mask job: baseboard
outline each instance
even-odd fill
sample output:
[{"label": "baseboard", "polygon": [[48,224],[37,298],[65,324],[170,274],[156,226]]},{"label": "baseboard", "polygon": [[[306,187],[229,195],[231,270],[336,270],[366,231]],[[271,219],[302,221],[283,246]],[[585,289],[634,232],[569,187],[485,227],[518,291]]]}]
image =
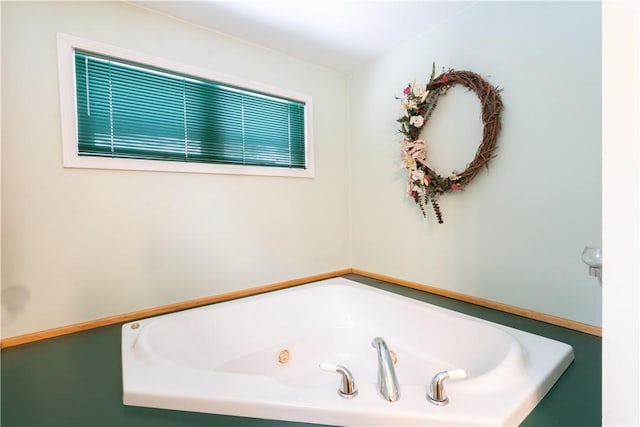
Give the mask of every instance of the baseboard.
[{"label": "baseboard", "polygon": [[380,280],[398,285],[423,291],[442,296],[509,313],[574,330],[596,336],[602,337],[602,328],[592,325],[519,307],[501,303],[490,300],[464,294],[435,287],[429,286],[406,280],[370,272],[358,269],[351,269],[352,273],[371,278]]},{"label": "baseboard", "polygon": [[320,280],[341,276],[351,272],[350,268],[305,277],[227,293],[161,306],[99,319],[46,330],[2,339],[0,343],[0,348],[5,348],[91,329],[130,321],[210,304],[285,288]]},{"label": "baseboard", "polygon": [[101,327],[196,307],[299,285],[311,282],[340,276],[351,273],[434,294],[525,317],[589,334],[602,337],[602,328],[595,326],[559,317],[485,299],[393,277],[358,269],[349,268],[266,285],[162,306],[108,317],[99,319],[22,335],[7,338],[0,340],[0,348],[6,348],[41,340]]}]

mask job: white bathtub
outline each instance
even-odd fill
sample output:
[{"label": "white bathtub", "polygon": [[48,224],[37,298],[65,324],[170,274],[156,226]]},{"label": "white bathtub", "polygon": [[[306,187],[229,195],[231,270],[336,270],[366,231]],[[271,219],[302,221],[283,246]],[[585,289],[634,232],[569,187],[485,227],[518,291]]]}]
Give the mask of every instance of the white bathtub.
[{"label": "white bathtub", "polygon": [[[341,278],[335,278],[315,283],[125,324],[122,333],[123,402],[129,405],[347,426],[393,426],[426,425],[448,426],[518,425],[542,398],[573,360],[573,350],[569,345],[458,313]],[[396,370],[401,396],[397,402],[384,401],[376,392],[377,356],[370,343],[376,335],[382,337],[397,356]],[[438,407],[425,399],[432,377],[439,371],[463,368],[469,374],[466,379],[445,381],[445,389],[450,404]],[[359,394],[348,401],[337,394],[340,376],[318,369],[321,362],[343,365],[352,371]]]}]

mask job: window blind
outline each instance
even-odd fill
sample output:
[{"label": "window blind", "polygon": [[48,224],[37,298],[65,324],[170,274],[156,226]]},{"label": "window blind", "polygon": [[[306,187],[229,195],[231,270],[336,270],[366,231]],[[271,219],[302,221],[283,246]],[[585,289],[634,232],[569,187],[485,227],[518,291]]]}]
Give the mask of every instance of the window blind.
[{"label": "window blind", "polygon": [[177,161],[301,168],[306,168],[305,121],[305,103],[241,88],[103,56],[75,49],[76,96],[78,155]]}]

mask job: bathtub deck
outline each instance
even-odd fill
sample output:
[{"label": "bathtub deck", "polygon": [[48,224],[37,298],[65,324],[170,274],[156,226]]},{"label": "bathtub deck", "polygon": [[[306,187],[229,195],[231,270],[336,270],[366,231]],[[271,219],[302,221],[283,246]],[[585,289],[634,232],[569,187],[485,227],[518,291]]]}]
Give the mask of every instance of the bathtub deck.
[{"label": "bathtub deck", "polygon": [[[122,406],[120,343],[120,325],[113,325],[85,332],[60,337],[2,350],[1,359],[1,424],[7,427],[18,426],[41,427],[52,426],[79,427],[102,426],[165,426],[169,427],[212,426],[243,426],[250,427],[315,425],[135,407]],[[468,314],[568,343],[574,347],[575,360],[547,395],[520,426],[527,427],[599,426],[601,422],[601,342],[600,338],[462,302],[350,274],[343,277]]]}]

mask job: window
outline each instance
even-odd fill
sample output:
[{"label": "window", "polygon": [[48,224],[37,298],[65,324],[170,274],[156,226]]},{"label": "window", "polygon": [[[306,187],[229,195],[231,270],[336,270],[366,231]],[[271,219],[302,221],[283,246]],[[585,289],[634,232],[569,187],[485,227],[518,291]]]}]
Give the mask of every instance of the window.
[{"label": "window", "polygon": [[313,169],[309,119],[311,108],[310,97],[256,83],[243,81],[207,71],[59,34],[59,60],[63,117],[63,142],[65,166],[118,169],[132,169],[295,176],[313,176]]}]

